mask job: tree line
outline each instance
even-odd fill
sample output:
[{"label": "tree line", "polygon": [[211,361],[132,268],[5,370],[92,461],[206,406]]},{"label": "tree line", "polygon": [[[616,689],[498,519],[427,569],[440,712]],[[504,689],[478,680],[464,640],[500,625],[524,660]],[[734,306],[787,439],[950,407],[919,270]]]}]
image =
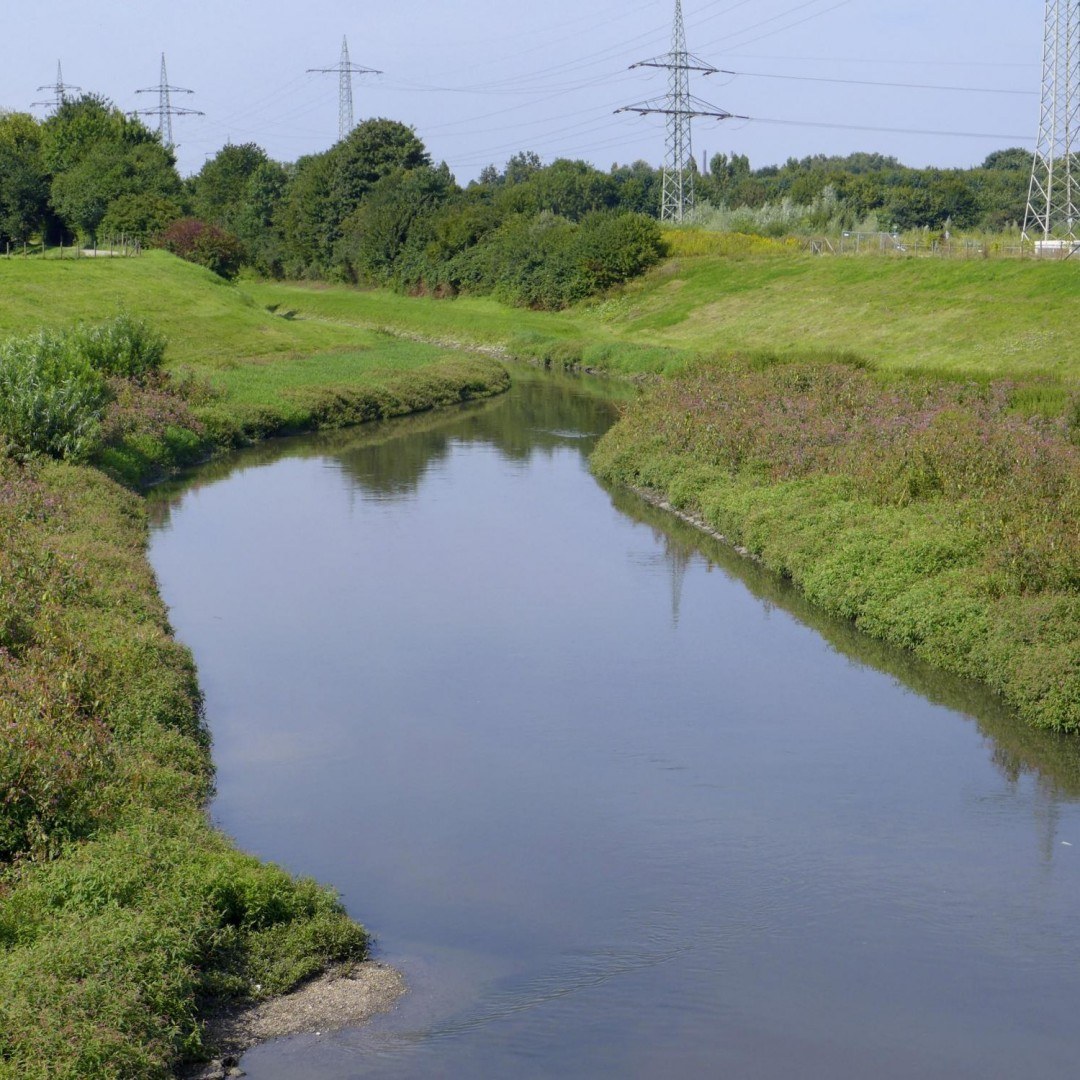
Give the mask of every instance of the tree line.
[{"label": "tree line", "polygon": [[[411,127],[385,118],[366,121],[331,149],[283,165],[253,143],[225,146],[192,177],[181,179],[172,153],[150,129],[100,96],[90,94],[66,101],[44,122],[20,113],[0,114],[0,248],[35,238],[43,243],[82,242],[122,236],[165,247],[229,277],[245,265],[266,276],[363,282],[440,295],[487,292],[513,304],[557,308],[636,276],[663,256],[657,221],[663,173],[642,161],[602,171],[582,161],[561,159],[545,166],[535,153],[521,152],[462,188],[444,164],[436,164]],[[1024,150],[1004,150],[970,170],[911,169],[883,155],[816,156],[755,170],[745,156],[717,154],[696,181],[700,225],[762,234],[863,227],[869,222],[881,229],[1004,228],[1023,219],[1031,157]]]}]

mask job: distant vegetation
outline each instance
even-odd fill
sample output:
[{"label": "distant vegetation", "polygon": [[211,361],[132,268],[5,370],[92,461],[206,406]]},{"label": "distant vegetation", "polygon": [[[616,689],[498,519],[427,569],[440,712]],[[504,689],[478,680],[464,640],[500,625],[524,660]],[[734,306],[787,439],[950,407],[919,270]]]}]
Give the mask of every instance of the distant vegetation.
[{"label": "distant vegetation", "polygon": [[[656,226],[662,175],[643,161],[602,171],[584,162],[561,159],[545,166],[533,152],[516,153],[502,169],[490,166],[464,190],[405,124],[383,119],[366,121],[333,148],[286,165],[273,161],[256,144],[226,145],[193,177],[181,181],[172,155],[146,127],[95,95],[69,100],[43,123],[25,114],[0,114],[0,250],[27,242],[90,244],[117,236],[160,245],[230,278],[244,265],[272,278],[307,278],[384,285],[410,293],[493,295],[509,304],[544,309],[560,308],[637,276],[665,254]],[[979,168],[963,170],[911,169],[883,155],[817,156],[754,170],[745,156],[715,155],[706,174],[697,176],[697,227],[773,237],[852,230],[1006,230],[1023,221],[1031,155],[1013,148],[992,154]]]}]

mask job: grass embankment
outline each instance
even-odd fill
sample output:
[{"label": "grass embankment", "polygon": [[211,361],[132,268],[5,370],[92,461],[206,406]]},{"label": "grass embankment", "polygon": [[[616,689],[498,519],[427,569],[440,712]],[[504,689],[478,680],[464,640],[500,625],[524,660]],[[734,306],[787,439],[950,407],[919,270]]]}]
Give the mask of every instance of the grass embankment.
[{"label": "grass embankment", "polygon": [[140,501],[95,470],[60,464],[26,466],[0,461],[0,790],[0,862],[8,865],[0,879],[0,1076],[16,1078],[148,1078],[169,1076],[173,1064],[202,1050],[197,1008],[209,1000],[279,993],[332,961],[363,956],[367,937],[324,890],[240,854],[210,828],[201,807],[212,786],[212,771],[192,659],[171,637],[145,554],[146,516]]},{"label": "grass embankment", "polygon": [[[0,484],[0,1077],[22,1080],[151,1080],[204,1053],[200,1020],[208,1007],[280,994],[331,963],[364,957],[368,938],[330,892],[239,853],[209,826],[203,809],[214,776],[192,660],[174,640],[145,555],[147,520],[143,502],[94,467],[48,461],[42,453],[73,453],[133,483],[220,447],[275,433],[392,416],[493,393],[507,386],[508,374],[495,362],[359,330],[277,318],[205,272],[157,253],[138,260],[0,261],[0,335],[94,323],[121,310],[136,316],[75,334],[28,338],[0,352],[5,380],[15,390],[0,411]],[[86,351],[99,343],[140,339],[144,339],[137,372]],[[169,335],[171,370],[159,369],[160,350],[139,326],[142,317]]]},{"label": "grass embankment", "polygon": [[883,372],[984,380],[1006,378],[1039,384],[1057,407],[1063,399],[1059,388],[1080,385],[1080,356],[1073,338],[1072,313],[1080,288],[1080,273],[1073,262],[963,261],[925,259],[816,257],[800,253],[781,243],[747,238],[725,238],[722,255],[680,255],[697,249],[694,233],[667,233],[676,257],[610,299],[557,314],[511,310],[490,300],[463,297],[448,301],[291,283],[251,283],[246,289],[258,303],[296,312],[300,318],[421,334],[430,338],[503,345],[528,357],[575,362],[618,373],[674,373],[701,356],[720,361],[733,354],[859,356]]},{"label": "grass embankment", "polygon": [[886,387],[867,372],[837,365],[795,363],[697,370],[665,381],[646,401],[632,406],[596,449],[592,468],[606,481],[642,488],[703,521],[795,583],[822,610],[846,618],[869,635],[906,648],[941,669],[988,683],[1032,725],[1080,732],[1080,416],[1056,422],[1018,417],[1011,409],[1008,387],[936,384],[914,379]]},{"label": "grass embankment", "polygon": [[1034,725],[1080,730],[1080,511],[1077,507],[1080,363],[1071,328],[1080,285],[1080,265],[1060,263],[812,257],[775,242],[669,233],[676,258],[609,300],[555,316],[509,311],[485,300],[412,300],[380,293],[266,283],[251,289],[261,303],[283,303],[303,316],[501,345],[528,358],[630,374],[667,374],[653,400],[634,408],[599,447],[594,467],[607,480],[642,488],[695,514],[792,580],[821,608],[855,621],[864,632],[908,648],[941,668],[986,681]]},{"label": "grass embankment", "polygon": [[168,392],[126,392],[106,420],[106,450],[99,460],[106,469],[128,483],[140,483],[205,456],[216,447],[241,445],[269,436],[393,417],[501,392],[509,385],[506,371],[490,358],[391,337],[377,330],[313,319],[295,319],[260,307],[246,290],[162,252],[151,252],[137,259],[70,260],[0,260],[0,337],[46,328],[59,329],[126,311],[147,320],[169,340],[167,363],[173,384]]}]

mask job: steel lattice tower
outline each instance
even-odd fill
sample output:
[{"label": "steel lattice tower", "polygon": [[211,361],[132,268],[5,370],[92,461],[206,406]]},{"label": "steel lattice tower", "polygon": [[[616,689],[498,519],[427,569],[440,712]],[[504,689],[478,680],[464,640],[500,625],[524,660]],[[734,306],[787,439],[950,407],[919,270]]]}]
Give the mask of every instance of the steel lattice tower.
[{"label": "steel lattice tower", "polygon": [[1035,153],[1024,230],[1025,239],[1048,241],[1056,239],[1075,241],[1080,174],[1073,152],[1080,150],[1077,126],[1080,122],[1080,0],[1047,0],[1044,33],[1042,99],[1038,145]]},{"label": "steel lattice tower", "polygon": [[165,56],[163,52],[161,59],[160,85],[137,90],[136,93],[158,93],[159,103],[157,108],[136,111],[135,115],[152,116],[158,117],[158,130],[164,146],[169,149],[175,149],[172,120],[174,116],[191,115],[205,115],[197,110],[182,108],[172,105],[171,94],[192,94],[193,90],[169,85],[168,81]]},{"label": "steel lattice tower", "polygon": [[32,108],[41,107],[59,109],[67,99],[69,91],[81,91],[81,87],[64,83],[62,72],[61,63],[58,59],[56,83],[37,87],[38,92],[47,91],[52,91],[54,95],[54,100],[36,102],[32,104]]},{"label": "steel lattice tower", "polygon": [[666,153],[661,201],[661,220],[683,221],[692,210],[694,205],[694,161],[692,145],[692,121],[696,118],[710,117],[719,120],[731,118],[733,114],[694,97],[690,92],[690,73],[695,72],[705,75],[715,74],[717,70],[687,50],[681,0],[676,0],[672,47],[668,54],[634,64],[631,68],[649,67],[667,70],[669,74],[668,96],[621,108],[616,112],[634,112],[640,115],[663,115],[666,119]]},{"label": "steel lattice tower", "polygon": [[352,131],[355,125],[354,118],[353,86],[352,78],[354,74],[383,74],[378,70],[352,64],[350,60],[347,38],[343,36],[340,62],[336,68],[308,69],[308,73],[331,74],[339,74],[339,141],[344,141]]}]

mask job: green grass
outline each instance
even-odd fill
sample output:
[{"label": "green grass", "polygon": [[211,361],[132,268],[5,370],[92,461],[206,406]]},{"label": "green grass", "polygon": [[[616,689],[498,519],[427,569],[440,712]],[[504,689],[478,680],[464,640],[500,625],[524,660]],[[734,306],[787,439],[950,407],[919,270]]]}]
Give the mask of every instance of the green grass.
[{"label": "green grass", "polygon": [[1080,353],[1073,341],[1072,309],[1080,295],[1080,264],[1055,262],[813,257],[777,246],[724,258],[694,256],[667,263],[610,299],[558,314],[511,310],[489,300],[464,297],[449,301],[402,297],[382,291],[296,284],[252,283],[244,287],[262,305],[278,304],[309,321],[384,328],[473,343],[499,343],[526,354],[554,350],[580,358],[591,351],[595,367],[630,373],[680,370],[688,353],[722,359],[733,353],[854,354],[886,372],[930,372],[953,378],[1048,380],[1051,385],[1080,385]]},{"label": "green grass", "polygon": [[[326,318],[299,318],[276,301],[263,305],[243,288],[163,252],[150,252],[137,259],[0,260],[0,335],[94,323],[122,311],[145,319],[168,339],[167,369],[192,383],[203,400],[192,405],[192,416],[201,427],[197,437],[141,425],[118,446],[109,446],[97,459],[110,474],[132,485],[148,482],[209,453],[216,446],[233,447],[275,435],[399,416],[502,392],[509,385],[506,371],[494,360]],[[146,399],[133,407],[152,410],[155,403]]]}]

